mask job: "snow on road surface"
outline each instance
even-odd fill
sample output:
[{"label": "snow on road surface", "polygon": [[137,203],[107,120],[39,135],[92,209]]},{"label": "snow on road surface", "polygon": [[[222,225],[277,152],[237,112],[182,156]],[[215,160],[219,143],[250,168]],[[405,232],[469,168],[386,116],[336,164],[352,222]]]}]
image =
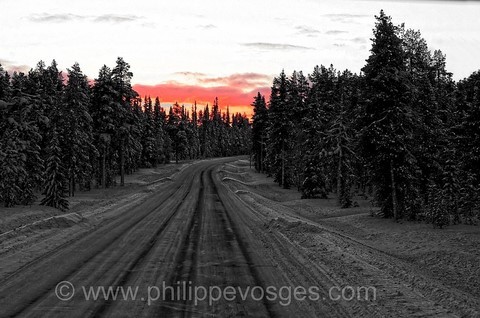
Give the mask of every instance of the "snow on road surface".
[{"label": "snow on road surface", "polygon": [[[360,200],[357,208],[342,210],[335,207],[334,200],[300,200],[297,191],[280,189],[265,177],[252,171],[248,161],[233,158],[200,161],[178,170],[171,178],[152,183],[152,173],[142,173],[140,185],[132,187],[114,199],[80,203],[69,214],[57,215],[50,210],[42,212],[47,218],[32,217],[30,225],[9,233],[5,221],[0,240],[0,316],[53,317],[310,317],[407,317],[414,316],[477,317],[480,309],[478,246],[480,235],[478,227],[457,227],[445,231],[428,229],[422,224],[397,224],[369,217],[369,205]],[[26,222],[15,223],[12,215],[8,224],[17,226]],[[471,286],[462,286],[469,281]]]}]

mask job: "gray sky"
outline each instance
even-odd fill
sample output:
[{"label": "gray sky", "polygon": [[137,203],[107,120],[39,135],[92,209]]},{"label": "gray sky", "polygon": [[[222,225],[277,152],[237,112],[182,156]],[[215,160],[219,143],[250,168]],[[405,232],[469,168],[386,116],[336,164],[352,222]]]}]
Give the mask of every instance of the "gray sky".
[{"label": "gray sky", "polygon": [[306,0],[286,1],[234,0],[230,1],[210,0],[195,1],[177,0],[172,1],[120,0],[113,1],[75,0],[0,0],[0,31],[0,63],[7,69],[29,69],[42,59],[48,64],[55,58],[60,68],[65,69],[77,61],[88,76],[94,78],[103,64],[113,66],[117,57],[121,56],[129,63],[134,74],[134,83],[148,85],[186,85],[208,87],[233,85],[232,76],[237,80],[238,88],[247,93],[259,86],[269,86],[271,78],[283,69],[288,73],[298,69],[310,74],[316,64],[332,65],[341,70],[346,68],[358,73],[369,54],[375,15],[382,9],[398,24],[405,22],[407,28],[419,29],[431,49],[441,49],[447,56],[447,69],[454,73],[454,79],[464,78],[480,67],[480,4],[472,1],[414,1]]}]

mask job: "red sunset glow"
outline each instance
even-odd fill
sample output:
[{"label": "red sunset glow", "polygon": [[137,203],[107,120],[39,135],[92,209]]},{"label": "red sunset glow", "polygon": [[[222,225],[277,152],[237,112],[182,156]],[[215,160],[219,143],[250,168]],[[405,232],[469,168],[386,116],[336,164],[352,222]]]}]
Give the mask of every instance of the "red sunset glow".
[{"label": "red sunset glow", "polygon": [[250,88],[246,89],[239,85],[229,85],[230,83],[225,83],[227,85],[207,87],[196,85],[188,85],[177,83],[167,83],[163,84],[151,85],[136,84],[132,87],[139,93],[140,97],[149,96],[153,98],[158,96],[162,104],[172,104],[176,102],[180,104],[192,104],[196,101],[198,105],[202,106],[207,104],[211,105],[216,96],[218,97],[220,109],[225,112],[228,105],[231,114],[238,112],[245,113],[250,117],[254,114],[251,104],[258,92],[268,97],[270,93],[270,87],[261,87],[254,89]]}]

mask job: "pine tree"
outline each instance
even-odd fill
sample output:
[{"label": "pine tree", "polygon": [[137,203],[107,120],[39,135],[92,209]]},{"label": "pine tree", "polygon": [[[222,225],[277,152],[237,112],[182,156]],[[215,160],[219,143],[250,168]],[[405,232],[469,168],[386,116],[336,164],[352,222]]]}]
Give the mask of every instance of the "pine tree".
[{"label": "pine tree", "polygon": [[180,137],[183,137],[183,135],[179,133],[180,120],[181,112],[181,108],[179,104],[175,103],[169,110],[167,126],[167,130],[169,135],[172,142],[172,148],[174,155],[176,164],[178,161],[180,156],[180,152],[183,148],[183,144],[179,144],[183,141]]},{"label": "pine tree", "polygon": [[40,105],[40,101],[37,96],[29,95],[21,91],[15,89],[11,101],[5,105],[6,107],[4,114],[2,115],[6,120],[2,122],[1,132],[2,140],[2,148],[5,147],[5,163],[4,168],[11,172],[16,171],[17,176],[13,179],[8,179],[12,182],[6,186],[19,189],[15,198],[10,197],[11,202],[10,206],[17,204],[29,204],[33,203],[36,197],[34,191],[42,185],[44,174],[44,162],[41,156],[41,150],[40,145],[42,138],[38,124],[43,118],[39,113]]},{"label": "pine tree", "polygon": [[255,169],[260,172],[265,171],[264,164],[266,153],[265,147],[266,141],[266,131],[268,123],[268,112],[265,100],[265,97],[258,92],[254,99],[254,102],[252,103],[254,116],[253,114],[252,135],[252,147],[253,159],[255,163]]},{"label": "pine tree", "polygon": [[[440,118],[439,103],[435,100],[434,81],[431,70],[431,55],[426,42],[421,36],[420,32],[409,29],[402,34],[403,45],[405,56],[406,72],[413,89],[411,91],[411,107],[418,116],[418,124],[415,132],[416,138],[416,147],[414,155],[417,160],[419,170],[416,177],[418,185],[409,186],[409,201],[413,202],[418,201],[427,201],[427,189],[431,179],[438,178],[441,168],[442,162],[439,161],[445,145],[445,134],[444,123]],[[410,206],[406,206],[408,218],[414,219],[419,210]]]},{"label": "pine tree", "polygon": [[213,156],[212,145],[212,122],[210,118],[209,105],[207,104],[204,109],[203,116],[200,116],[202,124],[201,127],[200,140],[202,156],[204,158],[209,158]]},{"label": "pine tree", "polygon": [[308,84],[307,80],[301,71],[299,72],[294,71],[290,78],[287,80],[288,88],[288,103],[291,109],[290,109],[292,120],[292,144],[291,149],[292,155],[290,156],[292,168],[293,180],[298,190],[301,190],[303,179],[305,151],[301,144],[304,137],[303,130],[303,123],[306,112],[307,104],[307,100],[310,88]]},{"label": "pine tree", "polygon": [[141,142],[142,144],[142,160],[143,166],[148,167],[152,167],[156,166],[157,162],[157,146],[155,134],[155,127],[152,101],[150,97],[146,97],[144,101],[144,107],[143,126]]},{"label": "pine tree", "polygon": [[288,100],[287,83],[287,78],[283,70],[278,78],[274,79],[270,97],[268,135],[267,158],[268,164],[270,171],[274,176],[275,181],[285,188],[289,188],[292,183],[292,173],[289,158],[289,154],[291,150],[292,122]]},{"label": "pine tree", "polygon": [[[39,99],[38,107],[36,111],[39,116],[38,126],[42,137],[41,145],[42,151],[46,149],[49,127],[50,122],[54,120],[58,109],[62,101],[63,87],[64,89],[62,72],[59,71],[55,60],[54,59],[48,68],[42,60],[37,65],[36,69],[30,71],[28,75],[26,93],[33,95],[37,95]],[[46,153],[42,153],[42,158],[45,158]]]},{"label": "pine tree", "polygon": [[21,191],[18,185],[17,179],[21,176],[25,176],[26,174],[24,161],[21,155],[18,151],[20,145],[19,133],[17,124],[11,116],[11,109],[12,105],[9,103],[11,98],[10,77],[0,64],[0,201],[7,207],[16,205]]},{"label": "pine tree", "polygon": [[157,164],[166,162],[165,148],[167,135],[164,128],[166,125],[166,116],[164,111],[161,106],[160,101],[158,97],[156,97],[155,100],[153,117],[154,127],[155,149],[156,149],[155,158],[155,163]]},{"label": "pine tree", "polygon": [[369,164],[373,182],[376,187],[377,200],[381,204],[383,216],[397,219],[401,216],[403,207],[410,202],[406,199],[408,189],[413,185],[414,172],[416,168],[416,159],[414,155],[414,132],[417,126],[416,115],[411,107],[411,89],[405,65],[402,41],[399,37],[399,28],[393,25],[390,18],[381,10],[380,16],[376,17],[377,21],[370,55],[364,68],[366,86],[364,112],[364,127],[362,133],[361,140],[364,157]]},{"label": "pine tree", "polygon": [[[46,151],[48,143],[48,134],[51,124],[57,119],[58,111],[60,105],[63,92],[63,79],[62,74],[58,69],[54,59],[48,68],[43,61],[39,62],[35,69],[30,70],[27,78],[23,78],[22,74],[12,79],[16,88],[13,94],[19,98],[17,104],[29,104],[28,116],[23,118],[25,121],[27,117],[32,128],[35,127],[38,134],[34,137],[27,136],[27,131],[21,138],[26,141],[29,145],[26,158],[26,166],[28,177],[21,186],[28,194],[29,199],[26,201],[33,201],[35,197],[32,190],[41,188],[44,182],[45,175],[43,164],[46,160],[48,156]],[[37,140],[37,136],[41,137]]]},{"label": "pine tree", "polygon": [[171,150],[174,154],[176,163],[181,159],[190,158],[196,158],[200,156],[201,149],[204,149],[201,144],[205,145],[204,139],[200,140],[200,133],[204,138],[206,131],[206,126],[202,125],[201,130],[202,130],[201,134],[198,130],[196,119],[197,118],[196,109],[194,111],[194,119],[190,120],[189,114],[185,107],[175,103],[170,109],[168,116],[166,129],[168,138],[166,139],[170,146]]},{"label": "pine tree", "polygon": [[190,159],[197,159],[201,157],[200,148],[200,137],[199,135],[198,122],[197,108],[196,101],[192,107],[192,119],[187,124],[187,134],[188,144]]},{"label": "pine tree", "polygon": [[1,64],[0,65],[0,100],[5,101],[9,100],[11,97],[10,77],[8,73],[3,68]]},{"label": "pine tree", "polygon": [[138,95],[133,89],[131,85],[131,79],[134,75],[130,70],[130,65],[123,60],[120,56],[116,62],[116,66],[111,70],[114,95],[114,116],[115,132],[112,140],[114,144],[115,149],[118,154],[119,162],[120,185],[124,186],[125,170],[130,170],[134,168],[133,165],[141,155],[141,145],[138,138],[135,136],[140,134],[137,128],[139,119],[134,116],[132,110],[132,104]]},{"label": "pine tree", "polygon": [[334,166],[329,155],[329,147],[326,142],[325,137],[333,112],[334,98],[333,100],[334,89],[333,85],[334,81],[335,73],[333,66],[328,69],[323,66],[315,66],[313,73],[309,77],[312,86],[309,92],[305,105],[300,134],[299,138],[301,146],[304,152],[302,165],[303,171],[300,189],[302,193],[302,198],[309,198],[319,196],[326,199],[330,185],[329,168]]},{"label": "pine tree", "polygon": [[53,207],[63,211],[68,210],[69,203],[66,198],[68,189],[66,185],[67,181],[61,161],[61,150],[59,146],[58,135],[55,126],[53,126],[48,145],[47,150],[48,157],[46,163],[46,173],[44,189],[45,188],[43,193],[45,196],[39,204]]},{"label": "pine tree", "polygon": [[472,74],[466,79],[459,82],[458,87],[459,94],[461,98],[458,102],[458,111],[462,113],[462,122],[457,130],[459,151],[463,154],[461,160],[463,165],[463,169],[473,176],[473,181],[476,186],[480,186],[480,172],[477,170],[480,165],[480,94],[480,70]]},{"label": "pine tree", "polygon": [[331,154],[336,171],[329,172],[335,177],[337,185],[336,186],[338,201],[342,208],[349,208],[352,204],[352,196],[350,188],[352,187],[355,170],[354,166],[356,160],[354,134],[352,128],[352,124],[353,112],[355,108],[358,97],[355,88],[357,79],[352,73],[347,70],[337,76],[337,85],[336,90],[338,98],[333,111],[330,123],[326,132],[326,143],[329,147],[329,154]]},{"label": "pine tree", "polygon": [[58,114],[55,120],[59,131],[60,146],[62,150],[62,159],[68,181],[69,195],[73,196],[75,192],[76,184],[78,184],[85,188],[89,189],[98,152],[93,143],[93,123],[92,118],[89,113],[90,101],[90,95],[88,82],[86,77],[82,72],[78,63],[75,63],[68,71],[68,79],[62,104],[59,109]]},{"label": "pine tree", "polygon": [[26,157],[21,150],[25,144],[20,138],[18,123],[15,122],[13,118],[7,118],[8,122],[4,122],[2,117],[1,128],[3,132],[0,141],[0,201],[2,201],[5,207],[11,207],[22,202],[22,198],[23,194],[20,186],[23,182],[28,177],[26,169]]},{"label": "pine tree", "polygon": [[223,125],[221,117],[221,114],[219,109],[218,98],[216,97],[213,102],[211,116],[211,134],[210,139],[212,152],[214,157],[219,157],[223,155],[222,150],[222,133],[221,129]]},{"label": "pine tree", "polygon": [[98,76],[95,80],[92,90],[92,96],[90,112],[93,120],[93,130],[95,142],[95,147],[99,150],[99,155],[97,167],[97,186],[100,185],[105,188],[111,185],[113,182],[116,165],[116,154],[113,149],[112,142],[112,137],[116,132],[116,126],[114,122],[115,103],[114,98],[115,91],[113,85],[111,69],[104,65],[100,70]]},{"label": "pine tree", "polygon": [[457,172],[460,187],[457,199],[459,211],[454,215],[457,221],[460,211],[464,216],[466,222],[476,224],[480,218],[480,172],[477,170],[480,163],[480,70],[471,74],[468,78],[463,80],[458,83],[457,96],[457,107],[456,111],[458,120],[451,130],[454,142],[452,146],[455,153]]}]

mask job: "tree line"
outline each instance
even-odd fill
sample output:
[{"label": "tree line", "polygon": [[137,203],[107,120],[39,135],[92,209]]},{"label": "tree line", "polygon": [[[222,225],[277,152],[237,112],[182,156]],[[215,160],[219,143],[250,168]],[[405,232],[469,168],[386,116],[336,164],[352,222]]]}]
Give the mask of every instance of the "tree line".
[{"label": "tree line", "polygon": [[141,97],[132,89],[131,80],[133,76],[129,64],[119,57],[114,68],[103,66],[91,85],[77,63],[67,70],[66,76],[58,70],[55,60],[48,67],[42,61],[26,74],[17,71],[10,75],[0,66],[0,200],[6,208],[19,204],[30,205],[35,201],[39,192],[43,195],[41,204],[65,210],[69,207],[67,196],[74,196],[76,190],[86,191],[94,187],[110,187],[117,184],[118,175],[120,185],[124,185],[126,175],[142,167],[152,167],[173,161],[245,154],[249,153],[251,147],[250,126],[247,116],[237,113],[222,112],[216,98],[210,108],[208,104],[201,109],[195,104],[189,109],[176,103],[167,110],[161,106],[159,98]]},{"label": "tree line", "polygon": [[475,72],[466,79],[455,82],[446,68],[446,57],[440,50],[430,51],[420,32],[397,25],[382,10],[376,18],[370,54],[359,75],[346,70],[341,72],[332,67],[317,66],[309,76],[295,70],[289,77],[283,72],[274,78],[269,101],[259,94],[254,98],[253,107],[252,148],[256,170],[270,174],[283,188],[296,187],[304,198],[321,197],[326,198],[329,193],[336,192],[341,207],[352,207],[354,192],[373,196],[383,217],[394,218],[423,219],[440,227],[452,223],[476,223],[479,217],[480,165],[480,72]]}]

